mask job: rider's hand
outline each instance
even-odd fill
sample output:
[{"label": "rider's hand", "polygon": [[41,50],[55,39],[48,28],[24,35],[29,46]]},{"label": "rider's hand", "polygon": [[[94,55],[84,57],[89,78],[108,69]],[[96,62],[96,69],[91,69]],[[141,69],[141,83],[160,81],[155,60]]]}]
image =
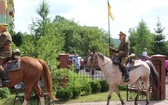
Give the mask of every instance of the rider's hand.
[{"label": "rider's hand", "polygon": [[116,53],[115,52],[115,56],[118,56],[120,54]]}]

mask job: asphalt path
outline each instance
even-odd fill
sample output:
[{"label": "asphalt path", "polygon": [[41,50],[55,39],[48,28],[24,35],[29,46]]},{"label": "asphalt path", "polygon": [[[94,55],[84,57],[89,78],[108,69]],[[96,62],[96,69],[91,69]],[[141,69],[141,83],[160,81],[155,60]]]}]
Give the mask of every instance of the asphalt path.
[{"label": "asphalt path", "polygon": [[[106,102],[89,102],[87,103],[79,103],[65,104],[59,104],[62,105],[106,105]],[[168,101],[150,101],[150,105],[168,105]],[[123,105],[118,101],[112,101],[111,100],[110,105]],[[134,105],[134,102],[132,101],[128,101],[127,100],[126,105]],[[146,104],[145,101],[139,101],[138,105],[145,105]]]}]

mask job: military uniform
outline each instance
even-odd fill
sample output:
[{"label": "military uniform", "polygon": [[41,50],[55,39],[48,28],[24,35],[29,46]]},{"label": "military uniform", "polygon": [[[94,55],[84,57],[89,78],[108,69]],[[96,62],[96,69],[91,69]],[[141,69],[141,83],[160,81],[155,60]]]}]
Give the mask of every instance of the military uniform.
[{"label": "military uniform", "polygon": [[118,53],[118,57],[121,58],[121,66],[124,67],[125,67],[125,65],[128,59],[128,55],[129,51],[127,50],[129,50],[128,43],[129,42],[123,41],[119,44],[119,48],[117,50],[112,48],[109,50],[112,52]]},{"label": "military uniform", "polygon": [[[129,77],[128,71],[126,67],[126,64],[128,60],[129,50],[128,42],[125,41],[125,39],[121,41],[117,50],[112,48],[113,47],[109,47],[110,54],[112,52],[118,53],[117,58],[118,56],[121,60],[121,66],[123,69],[125,75],[125,79],[124,82],[128,82],[130,80]],[[122,32],[121,31],[119,35],[121,35],[125,36],[127,35]]]},{"label": "military uniform", "polygon": [[[8,58],[12,56],[12,46],[11,48],[12,44],[12,40],[11,36],[8,31],[4,28],[2,32],[0,32],[0,75],[2,79],[2,83],[6,84],[7,83],[10,81],[7,79],[6,72],[5,72],[3,67],[2,66],[3,62],[8,59]],[[6,24],[0,24],[0,28],[2,28],[2,26],[5,27],[7,27]]]},{"label": "military uniform", "polygon": [[[11,57],[12,51],[11,44],[12,46],[12,39],[9,33],[10,32],[5,31],[2,33],[0,33],[0,60],[2,58],[6,58]],[[1,65],[1,61],[0,63]]]}]

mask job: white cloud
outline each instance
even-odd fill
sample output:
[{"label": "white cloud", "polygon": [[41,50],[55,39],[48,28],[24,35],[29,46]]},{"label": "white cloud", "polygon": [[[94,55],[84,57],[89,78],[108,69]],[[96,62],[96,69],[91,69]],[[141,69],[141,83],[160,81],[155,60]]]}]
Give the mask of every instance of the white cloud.
[{"label": "white cloud", "polygon": [[[168,8],[168,4],[167,0],[154,0],[156,1],[150,0],[109,0],[111,7],[111,11],[116,19],[114,21],[110,21],[110,31],[112,35],[113,38],[118,38],[118,34],[120,30],[128,34],[128,32],[129,28],[133,28],[137,26],[142,19],[144,20],[151,31],[153,32],[153,29],[157,27],[156,26],[157,18],[159,17],[162,24],[162,26],[166,28],[164,34],[168,33],[168,26],[167,22],[168,14],[167,15]],[[48,0],[48,2],[50,6],[50,12],[49,17],[55,18],[56,14],[64,17],[68,19],[73,19],[81,25],[94,26],[99,26],[97,27],[102,28],[107,31],[108,31],[108,27],[107,8],[107,1],[105,0]],[[36,10],[40,4],[40,0],[14,0],[16,13],[15,14],[15,21],[16,31],[21,31],[25,32],[26,30],[28,33],[28,24],[31,24],[32,22],[31,18],[37,16]]]}]

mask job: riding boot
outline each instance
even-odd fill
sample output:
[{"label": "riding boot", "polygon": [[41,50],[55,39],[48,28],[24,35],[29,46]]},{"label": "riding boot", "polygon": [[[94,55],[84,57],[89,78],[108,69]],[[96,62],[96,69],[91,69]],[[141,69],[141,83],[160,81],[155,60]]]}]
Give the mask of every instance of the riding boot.
[{"label": "riding boot", "polygon": [[125,77],[124,82],[126,82],[130,81],[128,70],[126,67],[123,68],[124,70]]},{"label": "riding boot", "polygon": [[10,83],[10,80],[8,80],[6,73],[3,69],[1,72],[0,70],[0,74],[2,81],[2,85],[6,85],[6,84]]}]

